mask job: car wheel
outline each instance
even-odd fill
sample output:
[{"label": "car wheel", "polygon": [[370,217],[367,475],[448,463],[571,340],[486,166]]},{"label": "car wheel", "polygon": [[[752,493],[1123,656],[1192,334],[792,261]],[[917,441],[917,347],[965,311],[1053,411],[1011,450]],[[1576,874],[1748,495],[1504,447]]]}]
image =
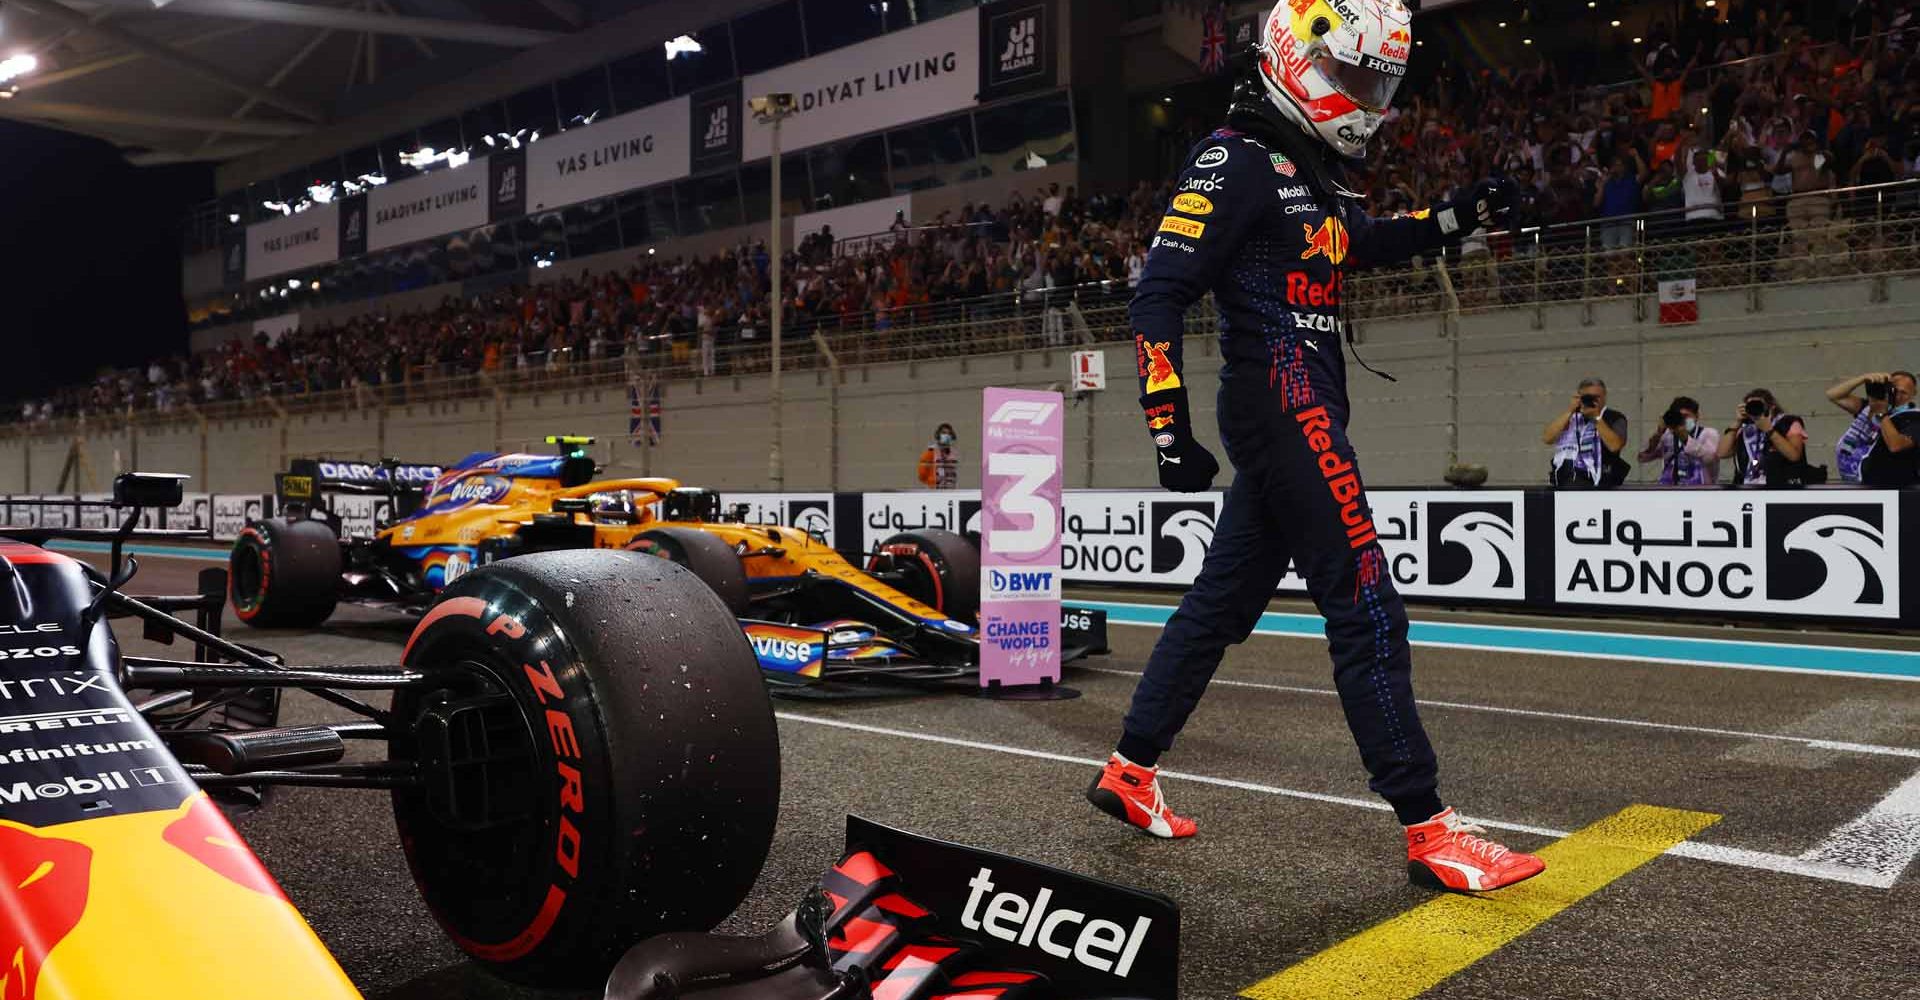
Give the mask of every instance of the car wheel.
[{"label": "car wheel", "polygon": [[971,621],[977,615],[979,603],[979,551],[958,534],[938,529],[925,529],[896,535],[885,540],[869,561],[868,570],[914,598],[939,610],[951,618]]},{"label": "car wheel", "polygon": [[339,538],[321,521],[276,518],[252,521],[240,530],[229,558],[229,596],[238,619],[254,627],[311,628],[326,622],[335,609],[340,587],[342,556]]},{"label": "car wheel", "polygon": [[660,932],[710,928],[734,910],[755,881],[769,849],[778,809],[780,768],[777,730],[754,654],[730,611],[688,571],[663,559],[607,549],[536,553],[474,569],[446,589],[416,627],[402,658],[429,683],[396,692],[391,757],[417,765],[422,782],[393,792],[396,825],[417,887],[442,928],[469,956],[511,979],[548,985],[592,985],[633,942]]},{"label": "car wheel", "polygon": [[630,550],[666,558],[688,569],[715,592],[736,617],[745,615],[749,602],[749,591],[744,568],[737,552],[717,536],[694,528],[664,527],[644,531],[628,546]]}]

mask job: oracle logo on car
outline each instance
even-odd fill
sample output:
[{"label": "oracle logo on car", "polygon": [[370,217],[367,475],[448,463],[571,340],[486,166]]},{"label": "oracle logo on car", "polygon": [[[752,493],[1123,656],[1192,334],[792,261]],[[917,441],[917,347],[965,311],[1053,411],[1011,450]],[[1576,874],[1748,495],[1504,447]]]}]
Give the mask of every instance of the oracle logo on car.
[{"label": "oracle logo on car", "polygon": [[[971,892],[959,920],[964,928],[1024,947],[1036,947],[1047,955],[1121,978],[1128,976],[1153,923],[1152,917],[1138,916],[1130,928],[1112,920],[1093,918],[1081,911],[1053,904],[1054,889],[1042,886],[1031,901],[1014,892],[994,893],[993,871],[983,866],[966,884]],[[1062,939],[1066,927],[1079,928],[1070,943]]]}]

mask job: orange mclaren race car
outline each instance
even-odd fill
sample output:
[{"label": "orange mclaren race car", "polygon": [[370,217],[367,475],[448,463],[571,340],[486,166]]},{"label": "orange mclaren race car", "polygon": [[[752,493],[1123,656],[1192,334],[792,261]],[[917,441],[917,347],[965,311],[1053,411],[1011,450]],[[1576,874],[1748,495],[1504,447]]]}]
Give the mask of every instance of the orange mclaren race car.
[{"label": "orange mclaren race car", "polygon": [[[218,808],[226,800],[262,805],[265,790],[279,784],[388,790],[414,881],[448,936],[477,962],[525,982],[598,985],[626,950],[657,932],[707,930],[733,910],[753,885],[771,842],[779,794],[779,736],[753,654],[726,607],[679,565],[619,550],[546,552],[476,569],[447,585],[425,609],[396,665],[296,666],[222,638],[223,573],[204,574],[201,594],[136,598],[121,591],[137,567],[122,551],[127,538],[191,534],[135,531],[141,509],[178,505],[181,477],[122,475],[114,486],[120,529],[0,529],[0,994],[40,1000],[350,999],[360,994]],[[324,725],[280,725],[280,695],[302,689],[351,712],[358,721]],[[193,657],[167,660],[123,653],[107,621],[137,619],[146,638],[190,643]],[[40,547],[50,537],[111,541],[110,573]],[[699,683],[642,686],[631,677],[687,670]],[[348,759],[349,740],[385,748],[384,760]]]},{"label": "orange mclaren race car", "polygon": [[[516,555],[558,549],[625,549],[663,557],[689,568],[737,616],[768,679],[784,694],[828,696],[856,691],[838,680],[925,684],[966,678],[978,670],[979,554],[971,542],[949,531],[919,530],[893,535],[862,558],[864,570],[817,536],[795,527],[745,523],[743,513],[723,511],[718,493],[661,478],[595,479],[600,471],[587,451],[591,438],[553,437],[560,454],[476,453],[449,467],[302,461],[277,479],[282,516],[249,524],[241,531],[230,560],[231,595],[237,616],[250,625],[311,627],[330,617],[339,600],[417,610],[472,569]],[[1104,611],[1064,608],[1062,634],[1065,660],[1107,651]],[[372,539],[350,539],[325,495],[363,492],[383,498],[387,515],[378,519]]]}]

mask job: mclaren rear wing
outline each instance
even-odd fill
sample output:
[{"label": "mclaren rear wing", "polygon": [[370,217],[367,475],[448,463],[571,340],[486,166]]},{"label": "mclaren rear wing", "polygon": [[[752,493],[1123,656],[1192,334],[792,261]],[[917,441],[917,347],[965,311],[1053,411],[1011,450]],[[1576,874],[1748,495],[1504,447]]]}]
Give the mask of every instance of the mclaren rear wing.
[{"label": "mclaren rear wing", "polygon": [[357,494],[391,497],[396,515],[408,513],[423,499],[432,484],[444,471],[440,465],[401,462],[389,459],[376,463],[339,461],[320,459],[293,459],[288,472],[275,474],[275,492],[278,509],[299,517],[315,509],[325,510],[326,494]]}]

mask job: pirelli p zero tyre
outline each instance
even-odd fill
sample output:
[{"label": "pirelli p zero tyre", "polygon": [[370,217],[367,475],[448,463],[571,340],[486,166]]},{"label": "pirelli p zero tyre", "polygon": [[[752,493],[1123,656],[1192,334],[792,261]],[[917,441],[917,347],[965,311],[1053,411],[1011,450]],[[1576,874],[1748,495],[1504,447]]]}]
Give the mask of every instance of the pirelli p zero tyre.
[{"label": "pirelli p zero tyre", "polygon": [[422,782],[392,793],[398,832],[418,889],[441,926],[467,954],[508,978],[545,985],[595,986],[628,946],[655,933],[710,928],[733,911],[751,888],[768,853],[778,809],[780,768],[776,726],[755,656],[731,612],[687,570],[666,560],[626,551],[592,549],[535,553],[474,569],[446,589],[417,625],[402,660],[429,682],[395,692],[392,759],[416,765]]},{"label": "pirelli p zero tyre", "polygon": [[869,561],[868,571],[884,575],[900,590],[956,619],[972,620],[977,613],[979,602],[979,554],[977,549],[959,534],[939,529],[925,529],[895,535],[885,540]]},{"label": "pirelli p zero tyre", "polygon": [[690,570],[713,591],[736,617],[746,614],[749,601],[749,590],[741,558],[722,538],[694,528],[664,527],[642,532],[628,547],[632,550],[668,559]]},{"label": "pirelli p zero tyre", "polygon": [[254,627],[315,627],[325,622],[335,610],[340,586],[342,557],[339,539],[327,525],[315,520],[274,518],[249,522],[239,533],[229,558],[229,596],[239,620]]}]

